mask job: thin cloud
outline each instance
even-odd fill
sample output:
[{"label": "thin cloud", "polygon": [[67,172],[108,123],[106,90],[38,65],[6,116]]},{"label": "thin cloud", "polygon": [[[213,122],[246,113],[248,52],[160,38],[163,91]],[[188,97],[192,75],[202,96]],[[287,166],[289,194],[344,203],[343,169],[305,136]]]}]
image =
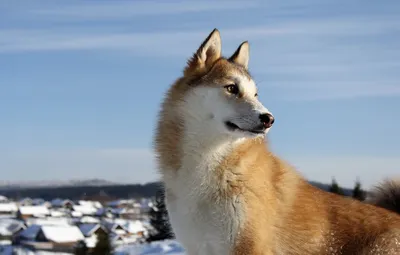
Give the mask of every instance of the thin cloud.
[{"label": "thin cloud", "polygon": [[[186,52],[182,50],[191,45],[198,45],[210,31],[201,30],[197,31],[177,32],[130,33],[114,34],[113,33],[95,34],[74,33],[70,34],[65,34],[52,30],[41,30],[37,31],[31,30],[4,30],[0,32],[0,53],[38,51],[86,50],[119,50],[128,51],[132,53],[155,55],[161,54],[178,55]],[[225,29],[223,33],[225,39],[250,38],[255,39],[265,37],[290,33],[290,31],[283,29],[277,29],[261,27],[251,28]],[[168,50],[165,50],[165,45],[169,45]]]},{"label": "thin cloud", "polygon": [[129,18],[137,16],[166,15],[190,13],[196,13],[216,11],[243,10],[243,9],[256,8],[259,4],[253,1],[190,1],[186,2],[180,1],[151,1],[117,2],[113,1],[112,3],[80,4],[65,6],[63,8],[57,7],[45,9],[34,9],[30,11],[30,13],[42,16],[55,18],[57,19],[64,18],[86,20],[97,20],[118,19]]}]

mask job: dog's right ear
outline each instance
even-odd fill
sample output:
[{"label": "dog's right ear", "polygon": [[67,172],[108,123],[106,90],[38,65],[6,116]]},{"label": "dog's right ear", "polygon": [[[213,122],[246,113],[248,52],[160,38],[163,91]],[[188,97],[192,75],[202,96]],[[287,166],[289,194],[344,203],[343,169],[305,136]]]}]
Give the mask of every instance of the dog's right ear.
[{"label": "dog's right ear", "polygon": [[204,41],[198,49],[194,54],[191,59],[189,59],[186,67],[184,71],[184,75],[188,75],[196,73],[205,72],[211,67],[213,63],[221,57],[221,40],[219,31],[215,28]]}]

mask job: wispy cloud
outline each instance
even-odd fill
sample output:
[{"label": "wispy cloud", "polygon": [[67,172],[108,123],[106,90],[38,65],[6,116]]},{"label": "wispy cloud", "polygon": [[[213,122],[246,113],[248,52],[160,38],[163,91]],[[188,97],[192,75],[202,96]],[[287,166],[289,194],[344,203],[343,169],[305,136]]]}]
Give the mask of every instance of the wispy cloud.
[{"label": "wispy cloud", "polygon": [[[179,55],[186,54],[184,50],[189,48],[193,51],[211,30],[172,32],[132,33],[109,33],[85,34],[85,32],[64,34],[60,31],[50,30],[4,30],[0,32],[0,53],[35,51],[51,51],[74,50],[113,50],[128,51],[132,53],[154,55]],[[254,39],[270,36],[285,34],[289,33],[289,30],[260,27],[247,28],[229,29],[224,30],[224,39],[253,38]]]},{"label": "wispy cloud", "polygon": [[122,19],[137,16],[165,15],[191,13],[196,13],[218,11],[241,10],[252,8],[256,8],[260,4],[254,1],[161,1],[155,1],[136,1],[132,2],[120,1],[114,1],[111,3],[107,3],[103,2],[94,4],[83,3],[65,6],[62,8],[48,8],[34,9],[29,11],[30,13],[58,19],[63,18],[86,20]]}]

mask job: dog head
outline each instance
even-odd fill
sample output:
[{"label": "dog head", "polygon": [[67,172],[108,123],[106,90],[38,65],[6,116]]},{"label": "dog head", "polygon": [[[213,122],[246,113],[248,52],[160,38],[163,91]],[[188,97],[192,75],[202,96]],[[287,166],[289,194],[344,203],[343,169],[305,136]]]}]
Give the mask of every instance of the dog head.
[{"label": "dog head", "polygon": [[268,132],[274,122],[274,118],[270,111],[258,100],[257,88],[255,83],[248,71],[249,53],[249,45],[247,41],[243,42],[236,50],[231,57],[225,58],[221,56],[221,40],[219,31],[214,29],[211,33],[200,46],[188,63],[184,71],[184,78],[186,87],[181,106],[185,128],[192,132],[203,130],[211,132],[218,135],[224,135],[237,138],[263,136]]}]

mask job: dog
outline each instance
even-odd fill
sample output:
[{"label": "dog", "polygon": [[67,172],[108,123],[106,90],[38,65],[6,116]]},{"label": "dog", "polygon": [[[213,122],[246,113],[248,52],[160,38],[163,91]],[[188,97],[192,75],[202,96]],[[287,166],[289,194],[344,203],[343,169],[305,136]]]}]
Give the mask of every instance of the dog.
[{"label": "dog", "polygon": [[[400,212],[390,211],[372,198],[366,203],[324,191],[311,185],[290,165],[269,150],[266,135],[273,126],[275,117],[257,98],[257,87],[248,70],[249,56],[249,42],[243,42],[229,58],[222,56],[220,32],[215,28],[188,61],[181,75],[168,90],[162,102],[154,137],[154,145],[157,161],[165,191],[165,201],[172,229],[176,238],[184,247],[188,255],[220,255],[319,254],[400,254]],[[393,189],[400,191],[400,184],[393,185]],[[400,196],[398,191],[390,200]]]}]

